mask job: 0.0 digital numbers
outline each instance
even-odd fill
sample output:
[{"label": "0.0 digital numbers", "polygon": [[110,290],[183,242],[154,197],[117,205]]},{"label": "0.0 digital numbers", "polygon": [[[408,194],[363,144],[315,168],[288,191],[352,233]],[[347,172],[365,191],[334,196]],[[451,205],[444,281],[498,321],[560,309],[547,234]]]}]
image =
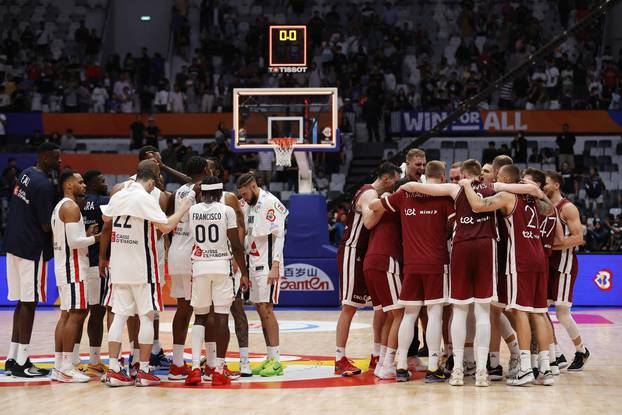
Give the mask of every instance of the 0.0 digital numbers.
[{"label": "0.0 digital numbers", "polygon": [[282,41],[296,41],[297,37],[297,33],[296,30],[279,30],[279,40]]}]

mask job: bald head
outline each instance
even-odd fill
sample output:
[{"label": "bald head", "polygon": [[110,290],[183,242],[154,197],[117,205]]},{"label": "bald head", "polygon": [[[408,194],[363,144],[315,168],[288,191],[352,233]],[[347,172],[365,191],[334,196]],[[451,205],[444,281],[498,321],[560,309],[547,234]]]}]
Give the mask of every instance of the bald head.
[{"label": "bald head", "polygon": [[139,181],[158,180],[160,173],[159,167],[156,162],[152,159],[147,159],[139,162],[137,170],[136,180]]},{"label": "bald head", "polygon": [[502,167],[499,171],[498,176],[498,180],[503,183],[518,183],[520,179],[520,170],[516,165],[510,164],[511,165],[506,165]]}]

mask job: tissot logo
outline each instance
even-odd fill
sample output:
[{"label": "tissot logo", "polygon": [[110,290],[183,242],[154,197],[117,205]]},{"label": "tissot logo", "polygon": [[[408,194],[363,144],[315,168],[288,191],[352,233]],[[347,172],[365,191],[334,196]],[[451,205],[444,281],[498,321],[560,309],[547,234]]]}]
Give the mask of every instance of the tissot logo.
[{"label": "tissot logo", "polygon": [[605,291],[610,291],[613,287],[613,274],[609,269],[604,269],[599,271],[593,279],[594,282],[600,290]]}]

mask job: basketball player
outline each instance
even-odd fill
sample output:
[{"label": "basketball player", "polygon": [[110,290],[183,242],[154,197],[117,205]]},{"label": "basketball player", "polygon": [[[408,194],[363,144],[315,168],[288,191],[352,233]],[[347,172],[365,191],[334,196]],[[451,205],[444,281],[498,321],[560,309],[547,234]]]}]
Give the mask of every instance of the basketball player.
[{"label": "basketball player", "polygon": [[[154,339],[153,322],[155,311],[162,311],[162,301],[159,280],[162,276],[158,266],[158,255],[156,245],[156,229],[165,234],[173,230],[191,205],[190,199],[184,200],[178,212],[167,218],[157,202],[150,194],[160,176],[158,165],[152,159],[139,162],[135,182],[112,196],[108,205],[102,206],[104,223],[112,223],[111,248],[109,267],[112,290],[114,318],[109,331],[110,367],[106,374],[105,383],[110,386],[128,386],[135,382],[136,386],[149,386],[159,384],[160,379],[150,372],[149,361]],[[118,358],[120,354],[122,331],[128,317],[138,314],[140,321],[138,337],[140,350],[139,365],[135,381],[121,370]],[[100,271],[104,265],[100,259]]]},{"label": "basketball player", "polygon": [[25,169],[19,176],[9,203],[5,239],[7,271],[8,300],[17,302],[13,317],[12,336],[4,373],[26,378],[48,376],[49,370],[35,367],[29,359],[29,347],[37,303],[46,299],[47,262],[53,255],[51,240],[50,218],[55,204],[55,189],[48,176],[60,170],[61,150],[56,144],[44,143],[37,148],[37,162],[35,166]]},{"label": "basketball player", "polygon": [[184,383],[191,385],[201,383],[202,377],[200,365],[202,344],[205,338],[205,330],[211,307],[213,311],[211,326],[217,345],[217,363],[209,375],[213,385],[225,385],[231,382],[225,371],[225,358],[230,336],[228,324],[229,311],[235,297],[232,268],[232,253],[241,269],[241,289],[246,292],[249,284],[248,273],[244,257],[244,249],[239,239],[236,216],[234,210],[221,202],[223,194],[223,185],[219,178],[212,176],[203,180],[200,186],[201,194],[201,202],[193,206],[189,211],[189,230],[193,239],[192,258],[192,295],[191,304],[195,312],[195,322],[192,329],[192,371]]},{"label": "basketball player", "polygon": [[[576,254],[577,247],[584,243],[579,211],[575,205],[561,195],[560,188],[562,181],[561,174],[554,172],[547,172],[544,190],[546,194],[556,207],[559,213],[559,218],[564,237],[560,242],[553,245],[553,252],[549,264],[549,286],[552,290],[549,294],[549,300],[555,304],[557,318],[564,328],[575,345],[576,351],[573,362],[568,367],[568,371],[581,371],[590,356],[590,352],[584,345],[576,323],[573,318],[570,311],[572,304],[573,290],[578,270],[578,262]],[[567,363],[556,342],[557,363],[560,369],[566,367]]]},{"label": "basketball player", "polygon": [[[446,235],[454,213],[453,200],[448,197],[432,197],[419,193],[410,193],[400,190],[395,193],[372,202],[369,209],[382,212],[386,210],[400,215],[403,244],[404,268],[404,279],[398,303],[406,307],[399,331],[397,365],[397,381],[408,381],[410,377],[408,369],[408,349],[411,344],[418,315],[422,306],[428,306],[428,322],[426,334],[429,351],[428,369],[426,373],[426,382],[443,382],[446,376],[439,364],[442,328],[443,305],[448,299],[448,270],[449,258]],[[427,183],[438,184],[445,182],[445,165],[439,161],[432,161],[427,164],[425,172]]]},{"label": "basketball player", "polygon": [[[89,372],[100,377],[106,372],[107,368],[103,363],[100,356],[104,327],[103,321],[106,314],[105,300],[109,281],[105,278],[100,278],[98,265],[99,257],[99,241],[88,247],[89,267],[87,271],[88,279],[87,283],[88,293],[89,317],[87,329],[90,347],[88,368]],[[106,180],[100,171],[90,170],[83,175],[86,186],[86,193],[82,210],[82,214],[86,228],[96,224],[99,229],[103,229],[102,213],[100,207],[107,204],[109,200]]]},{"label": "basketball player", "polygon": [[[399,216],[393,212],[384,212],[379,209],[373,210],[369,209],[365,209],[363,216],[364,226],[370,230],[368,246],[363,263],[365,283],[375,309],[377,306],[386,314],[381,336],[381,347],[379,360],[374,370],[374,375],[382,379],[395,379],[396,373],[394,364],[398,341],[399,328],[403,314],[403,306],[398,303],[402,277],[402,244],[400,220]],[[398,180],[396,187],[400,185]]]},{"label": "basketball player", "polygon": [[[234,259],[232,265],[235,297],[230,310],[234,320],[234,324],[239,347],[240,359],[240,373],[229,370],[225,362],[224,370],[224,374],[232,380],[241,376],[246,377],[252,376],[252,371],[250,365],[248,343],[248,322],[244,307],[245,298],[248,298],[249,290],[243,292],[240,285],[241,273]],[[208,323],[205,330],[206,354],[205,362],[200,365],[205,369],[203,378],[210,378],[210,369],[215,368],[217,363],[215,334],[212,329],[213,324],[209,324],[215,315],[212,311],[208,317]],[[240,241],[244,241],[246,233],[245,231],[244,216],[238,199],[233,193],[223,191],[220,202],[232,208],[236,216],[238,230]],[[223,169],[219,159],[212,157],[207,159],[209,176],[214,176],[223,181]]]},{"label": "basketball player", "polygon": [[[345,350],[351,323],[357,308],[366,306],[368,301],[368,295],[363,272],[363,260],[368,246],[369,232],[363,225],[363,215],[369,204],[380,195],[393,189],[399,177],[400,169],[392,163],[384,162],[377,168],[375,181],[371,184],[362,185],[353,198],[346,222],[346,227],[337,254],[337,261],[340,268],[340,280],[342,309],[338,321],[336,331],[336,342],[335,375],[350,376],[361,374],[361,369],[355,366],[346,356]],[[374,348],[379,358],[382,325],[384,321],[376,316],[383,313],[377,310],[374,314]]]},{"label": "basketball player", "polygon": [[450,183],[452,183],[457,184],[459,181],[461,177],[460,169],[461,169],[462,162],[460,161],[452,164],[449,173]]},{"label": "basketball player", "polygon": [[495,181],[495,177],[493,173],[492,166],[492,164],[488,163],[487,163],[482,166],[482,172],[481,181],[485,183],[494,183]]},{"label": "basketball player", "polygon": [[[191,260],[193,244],[193,236],[191,235],[189,221],[181,221],[172,234],[172,240],[168,253],[168,269],[171,280],[171,296],[177,299],[177,308],[172,322],[173,340],[173,361],[170,366],[168,380],[185,380],[190,373],[191,368],[185,364],[183,358],[185,341],[192,313],[191,300],[191,291],[192,267]],[[193,189],[198,185],[209,175],[207,161],[204,157],[194,156],[187,161],[186,170],[191,179],[188,183],[181,186],[176,192],[173,198],[169,199],[169,205],[173,201],[174,206],[171,211],[180,210],[183,199],[190,197],[193,205],[195,202],[194,197],[195,193]]]},{"label": "basketball player", "polygon": [[280,288],[279,282],[284,268],[283,250],[285,235],[285,222],[289,212],[278,199],[270,193],[260,188],[257,184],[255,176],[251,173],[246,173],[239,177],[236,184],[238,191],[244,202],[241,204],[246,223],[246,236],[244,244],[248,259],[249,275],[251,283],[250,294],[250,299],[255,305],[260,318],[267,348],[267,357],[261,365],[253,369],[253,374],[267,377],[283,374],[283,367],[280,361],[279,348],[279,325],[273,310],[273,306],[278,303]]},{"label": "basketball player", "polygon": [[99,234],[95,234],[99,228],[97,224],[92,224],[85,233],[84,219],[81,214],[79,204],[83,203],[86,190],[86,186],[81,175],[71,170],[66,170],[59,176],[59,184],[63,192],[63,196],[54,209],[51,219],[53,238],[55,273],[60,300],[61,315],[55,330],[55,368],[52,374],[52,380],[67,383],[82,383],[90,381],[90,377],[75,368],[73,360],[74,346],[79,345],[84,321],[88,313],[87,291],[88,277],[87,271],[89,267],[88,247],[96,243],[99,239]]},{"label": "basketball player", "polygon": [[[544,252],[540,237],[538,218],[538,206],[532,197],[504,192],[500,192],[492,196],[481,196],[474,188],[472,179],[464,179],[460,182],[469,204],[475,213],[486,213],[501,209],[508,233],[508,260],[506,270],[508,293],[508,308],[513,312],[520,350],[520,370],[507,380],[508,385],[521,386],[535,381],[531,366],[530,355],[531,337],[530,318],[535,327],[539,350],[544,350],[539,354],[541,376],[537,379],[538,384],[553,385],[553,378],[550,370],[546,321],[544,314],[547,310],[545,295],[546,289],[546,280],[544,272],[545,260]],[[498,178],[502,183],[518,183],[520,176],[519,168],[510,164],[499,169]],[[550,211],[542,213],[549,215],[553,207],[548,205]]]}]

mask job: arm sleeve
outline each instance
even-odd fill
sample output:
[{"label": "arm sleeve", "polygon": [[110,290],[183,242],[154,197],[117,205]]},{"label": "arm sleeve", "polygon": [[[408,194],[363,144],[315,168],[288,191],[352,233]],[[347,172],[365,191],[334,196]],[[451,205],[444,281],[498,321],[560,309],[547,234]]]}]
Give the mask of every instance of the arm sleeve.
[{"label": "arm sleeve", "polygon": [[235,229],[238,227],[237,224],[237,218],[234,210],[230,206],[226,206],[225,214],[226,214],[227,225],[227,229]]},{"label": "arm sleeve", "polygon": [[84,228],[77,222],[65,223],[65,230],[68,244],[71,249],[78,249],[87,247],[95,243],[95,237],[91,236],[87,237]]}]

